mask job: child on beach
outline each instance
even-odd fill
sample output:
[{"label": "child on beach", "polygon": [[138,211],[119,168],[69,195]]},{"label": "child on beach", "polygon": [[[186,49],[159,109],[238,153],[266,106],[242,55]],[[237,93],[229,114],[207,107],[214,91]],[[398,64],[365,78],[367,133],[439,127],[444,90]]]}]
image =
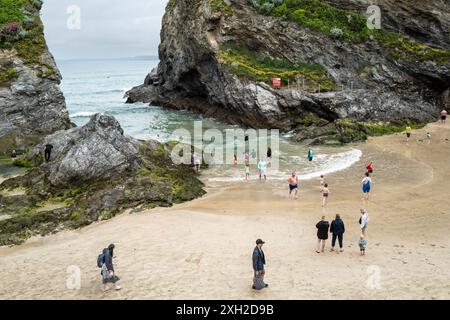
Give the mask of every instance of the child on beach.
[{"label": "child on beach", "polygon": [[319,179],[321,189],[323,187],[325,183],[325,179],[324,175],[321,175]]},{"label": "child on beach", "polygon": [[321,190],[321,192],[323,196],[323,202],[322,207],[325,208],[328,206],[328,202],[330,191],[326,182]]},{"label": "child on beach", "polygon": [[359,243],[360,251],[360,255],[363,256],[365,255],[365,253],[367,242],[365,239],[364,235],[362,235],[361,234]]},{"label": "child on beach", "polygon": [[247,182],[250,178],[250,164],[247,162],[245,166],[245,179]]},{"label": "child on beach", "polygon": [[267,164],[264,160],[260,160],[258,164],[259,174],[260,179],[261,181],[264,177],[264,180],[267,180]]},{"label": "child on beach", "polygon": [[298,197],[298,180],[297,176],[295,172],[293,172],[291,176],[288,180],[289,186],[289,198],[291,198],[293,192],[295,191],[295,199],[299,198]]},{"label": "child on beach", "polygon": [[237,166],[238,162],[238,159],[236,154],[234,154],[233,161],[233,165],[236,166]]}]

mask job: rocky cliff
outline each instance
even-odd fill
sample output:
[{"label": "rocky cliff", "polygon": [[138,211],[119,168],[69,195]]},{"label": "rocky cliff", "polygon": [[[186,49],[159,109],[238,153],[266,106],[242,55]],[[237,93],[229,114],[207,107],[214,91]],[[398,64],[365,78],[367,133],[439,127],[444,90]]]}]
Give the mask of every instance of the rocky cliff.
[{"label": "rocky cliff", "polygon": [[63,95],[59,88],[61,76],[55,64],[53,57],[48,50],[44,37],[43,26],[39,15],[42,4],[40,0],[0,0],[1,11],[0,16],[0,156],[9,154],[12,149],[23,150],[37,143],[46,135],[62,129],[67,129],[71,126]]},{"label": "rocky cliff", "polygon": [[[368,1],[342,0],[170,0],[164,18],[159,52],[160,60],[159,66],[149,74],[142,85],[128,92],[128,103],[141,101],[178,109],[188,109],[229,122],[250,127],[266,127],[279,128],[283,131],[295,131],[298,140],[308,139],[312,142],[345,142],[364,139],[367,135],[400,130],[405,122],[422,123],[433,121],[441,107],[449,101],[450,76],[450,48],[449,37],[450,5],[446,0],[416,1],[403,0],[397,1],[388,0]],[[379,4],[382,12],[382,30],[369,30],[365,13],[369,4]],[[282,77],[283,89],[275,89],[270,85],[273,77]]]},{"label": "rocky cliff", "polygon": [[195,173],[188,165],[173,165],[170,156],[170,147],[153,141],[139,141],[125,135],[119,124],[113,117],[97,114],[85,126],[57,132],[46,137],[43,143],[51,143],[54,147],[50,163],[44,162],[42,146],[36,146],[28,153],[26,161],[33,164],[33,168],[25,175],[7,180],[0,185],[0,246],[20,243],[34,235],[45,235],[66,228],[78,228],[99,220],[108,219],[128,208],[152,208],[158,206],[170,206],[174,203],[188,201],[203,195],[202,183],[198,180]]}]

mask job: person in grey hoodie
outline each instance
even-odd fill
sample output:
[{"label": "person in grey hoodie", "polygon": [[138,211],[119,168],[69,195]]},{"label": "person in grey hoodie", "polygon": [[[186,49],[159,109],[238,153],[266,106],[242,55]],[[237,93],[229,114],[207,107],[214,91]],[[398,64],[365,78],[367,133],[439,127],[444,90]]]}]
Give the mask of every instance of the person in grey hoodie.
[{"label": "person in grey hoodie", "polygon": [[340,241],[339,242],[340,252],[343,252],[343,236],[345,232],[345,227],[344,223],[339,214],[337,214],[335,220],[333,220],[331,224],[330,231],[332,234],[332,246],[331,251],[335,251],[336,240]]}]

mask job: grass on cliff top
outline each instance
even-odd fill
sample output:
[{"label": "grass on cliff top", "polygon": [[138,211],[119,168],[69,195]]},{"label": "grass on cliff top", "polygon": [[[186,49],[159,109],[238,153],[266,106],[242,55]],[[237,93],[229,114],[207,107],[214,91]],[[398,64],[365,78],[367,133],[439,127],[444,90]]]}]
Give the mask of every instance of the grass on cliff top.
[{"label": "grass on cliff top", "polygon": [[439,62],[450,62],[450,51],[433,48],[429,46],[412,41],[406,36],[384,30],[370,30],[367,26],[367,18],[361,14],[348,10],[337,8],[321,0],[247,0],[261,14],[282,18],[283,20],[295,22],[300,25],[325,34],[332,38],[355,43],[365,42],[374,39],[381,45],[389,49],[391,53],[392,58],[404,60],[417,60],[421,61],[428,60]]},{"label": "grass on cliff top", "polygon": [[40,18],[39,13],[41,2],[40,0],[0,0],[0,29],[10,23],[19,23],[21,27],[21,31],[17,37],[12,39],[2,38],[0,42],[0,49],[15,49],[20,57],[26,65],[33,66],[33,65],[44,66],[46,70],[39,74],[41,77],[54,76],[56,72],[53,67],[43,63],[41,58],[43,53],[47,50],[44,34],[44,27]]},{"label": "grass on cliff top", "polygon": [[303,63],[291,63],[285,60],[266,56],[258,54],[245,48],[232,45],[223,45],[219,54],[219,59],[221,63],[229,66],[231,72],[241,77],[255,81],[270,82],[273,77],[280,77],[286,84],[288,80],[294,85],[297,80],[296,76],[303,76],[305,79],[306,89],[313,90],[318,89],[319,84],[324,91],[333,89],[335,85],[332,79],[328,76],[324,67],[320,65],[316,65]]}]

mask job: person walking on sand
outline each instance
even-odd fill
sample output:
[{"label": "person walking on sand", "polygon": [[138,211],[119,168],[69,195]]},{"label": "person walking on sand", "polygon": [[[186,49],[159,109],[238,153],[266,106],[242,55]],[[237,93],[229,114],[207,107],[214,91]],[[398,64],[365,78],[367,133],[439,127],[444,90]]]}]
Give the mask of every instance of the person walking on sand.
[{"label": "person walking on sand", "polygon": [[446,119],[448,115],[448,114],[447,110],[443,109],[440,114],[441,116],[441,123],[444,124],[446,123]]},{"label": "person walking on sand", "polygon": [[407,125],[406,130],[405,128],[406,138],[406,142],[409,143],[412,133],[412,129],[410,125]]},{"label": "person walking on sand", "polygon": [[323,187],[322,187],[320,191],[322,194],[323,201],[322,206],[323,208],[327,208],[329,199],[330,191],[326,182]]},{"label": "person walking on sand", "polygon": [[373,174],[373,164],[371,161],[368,165],[367,163],[366,170],[366,172],[370,174]]},{"label": "person walking on sand", "polygon": [[344,223],[339,214],[337,214],[335,220],[332,221],[330,229],[330,233],[332,233],[332,246],[331,251],[335,251],[336,240],[338,239],[341,254],[344,250],[343,249],[343,236],[345,232],[345,227]]},{"label": "person walking on sand", "polygon": [[245,179],[247,182],[250,178],[250,164],[247,162],[245,165]]},{"label": "person walking on sand", "polygon": [[369,219],[368,215],[365,209],[362,209],[360,210],[361,216],[359,220],[360,227],[362,235],[366,236],[367,226],[368,228]]},{"label": "person walking on sand", "polygon": [[261,159],[258,164],[259,173],[259,177],[261,181],[264,177],[264,180],[267,180],[267,163],[262,159]]},{"label": "person walking on sand", "polygon": [[253,266],[254,274],[253,280],[253,284],[252,288],[255,290],[260,290],[268,287],[268,284],[264,283],[265,271],[265,263],[266,265],[265,255],[262,248],[265,243],[263,240],[259,239],[256,242],[256,246],[254,249],[252,257]]},{"label": "person walking on sand", "polygon": [[329,232],[329,228],[330,226],[328,221],[326,221],[326,217],[322,215],[322,220],[316,224],[318,241],[316,253],[320,253],[325,251],[326,241],[328,240]]},{"label": "person walking on sand", "polygon": [[116,284],[120,279],[116,274],[113,263],[113,259],[115,258],[114,253],[115,244],[110,244],[108,247],[104,249],[102,253],[99,257],[97,262],[100,266],[101,263],[101,272],[103,287],[103,291],[107,291],[112,288],[108,288],[108,284],[112,283],[114,290],[121,290],[121,287]]},{"label": "person walking on sand", "polygon": [[51,154],[53,147],[54,149],[53,145],[48,143],[48,144],[45,145],[44,150],[45,161],[48,162],[49,162],[51,158]]},{"label": "person walking on sand", "polygon": [[369,173],[367,171],[362,181],[363,200],[367,201],[369,200],[370,192],[371,192],[372,180]]},{"label": "person walking on sand", "polygon": [[295,199],[299,198],[298,197],[298,178],[295,172],[293,172],[291,176],[288,180],[289,186],[289,198],[291,198],[293,192],[295,192]]},{"label": "person walking on sand", "polygon": [[365,237],[366,236],[362,235],[361,234],[359,242],[360,254],[361,256],[365,256],[365,252],[367,244],[367,240],[366,242]]}]

